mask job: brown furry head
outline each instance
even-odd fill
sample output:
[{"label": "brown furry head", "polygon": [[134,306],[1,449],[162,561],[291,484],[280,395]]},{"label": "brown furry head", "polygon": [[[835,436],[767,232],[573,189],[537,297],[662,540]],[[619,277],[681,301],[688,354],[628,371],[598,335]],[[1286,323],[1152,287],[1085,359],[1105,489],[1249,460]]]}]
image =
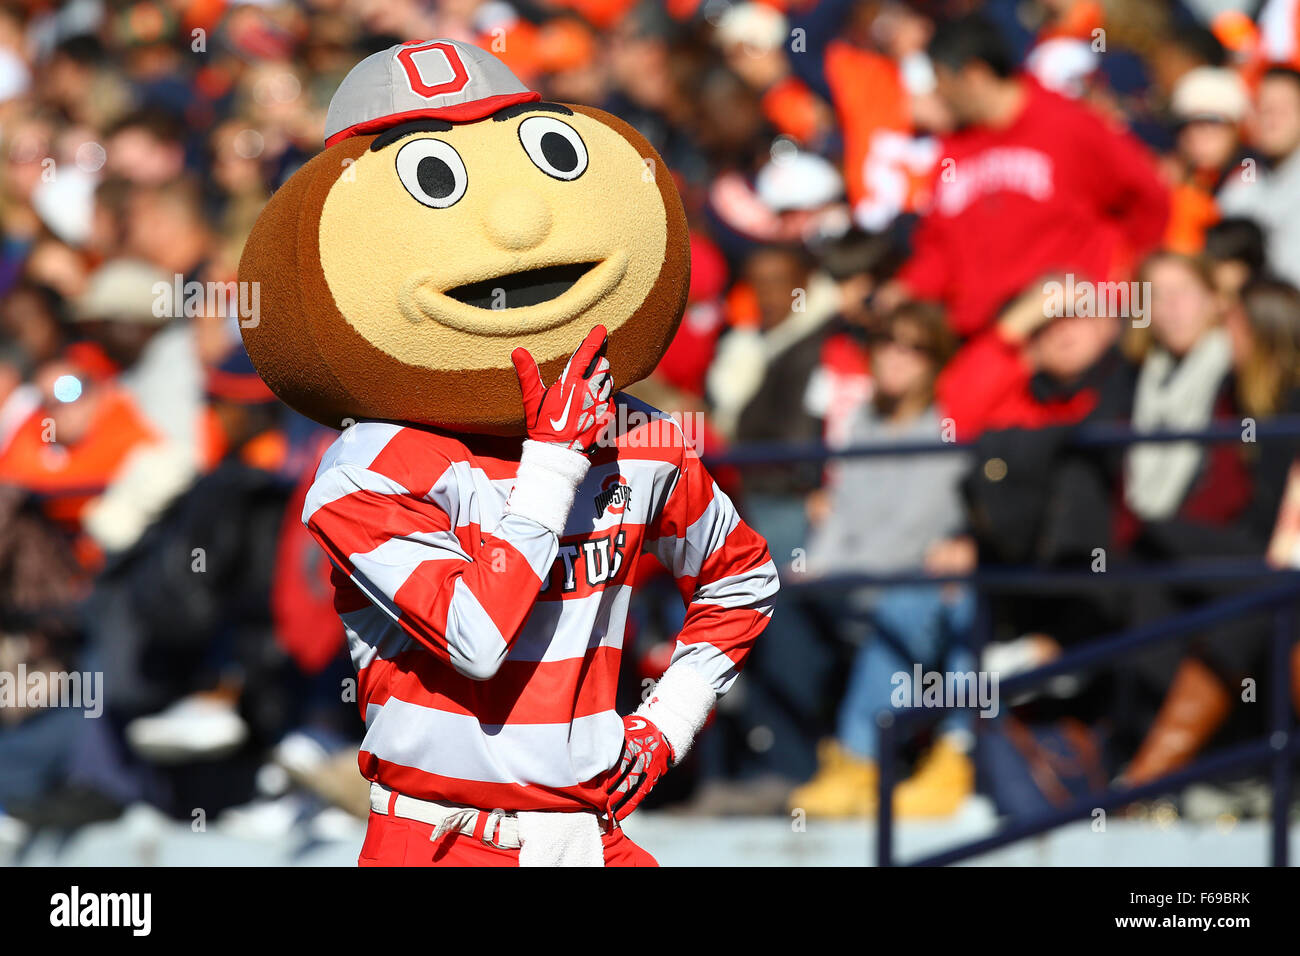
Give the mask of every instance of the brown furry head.
[{"label": "brown furry head", "polygon": [[545,380],[552,381],[591,327],[602,323],[609,331],[608,355],[617,388],[648,376],[664,352],[682,316],[689,277],[687,226],[679,197],[663,160],[640,134],[616,117],[588,107],[533,104],[475,122],[451,124],[412,123],[377,135],[346,138],[303,165],[270,200],[245,244],[238,279],[259,284],[260,314],[242,328],[245,346],[260,375],[283,401],[315,421],[338,428],[360,419],[415,421],[473,433],[520,434],[523,430],[521,397],[509,353],[521,345],[534,354]]}]

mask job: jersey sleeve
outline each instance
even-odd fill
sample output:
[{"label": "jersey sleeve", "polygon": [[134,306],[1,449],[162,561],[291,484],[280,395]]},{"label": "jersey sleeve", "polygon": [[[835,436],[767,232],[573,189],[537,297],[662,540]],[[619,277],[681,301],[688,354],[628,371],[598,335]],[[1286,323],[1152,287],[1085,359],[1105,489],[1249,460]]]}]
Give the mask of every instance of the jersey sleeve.
[{"label": "jersey sleeve", "polygon": [[674,577],[687,605],[686,619],[679,634],[669,670],[688,667],[720,696],[731,687],[758,635],[767,627],[779,586],[776,570],[765,541],[741,519],[731,499],[719,488],[694,452],[685,448],[678,476],[647,536],[645,550],[655,556]]},{"label": "jersey sleeve", "polygon": [[425,495],[416,495],[385,475],[344,463],[325,470],[311,487],[303,512],[303,522],[334,563],[376,605],[388,613],[411,636],[440,659],[472,679],[485,680],[495,675],[532,608],[544,575],[558,554],[558,535],[531,518],[508,513],[493,532],[482,531],[475,521],[458,521],[456,469],[451,466]]}]

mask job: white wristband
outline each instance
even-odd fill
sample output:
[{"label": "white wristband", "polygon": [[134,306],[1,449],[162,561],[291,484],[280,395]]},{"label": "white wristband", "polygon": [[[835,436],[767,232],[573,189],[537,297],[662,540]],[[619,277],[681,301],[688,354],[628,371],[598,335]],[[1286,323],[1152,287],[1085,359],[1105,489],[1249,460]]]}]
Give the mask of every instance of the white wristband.
[{"label": "white wristband", "polygon": [[590,466],[590,460],[583,454],[560,445],[529,440],[525,440],[515,483],[505,506],[505,513],[528,518],[560,536],[563,532],[577,488],[585,477]]},{"label": "white wristband", "polygon": [[673,766],[679,764],[687,754],[697,733],[704,724],[716,701],[717,695],[713,686],[693,669],[680,663],[669,667],[656,684],[645,703],[640,706],[635,713],[653,722],[666,738],[674,753]]}]

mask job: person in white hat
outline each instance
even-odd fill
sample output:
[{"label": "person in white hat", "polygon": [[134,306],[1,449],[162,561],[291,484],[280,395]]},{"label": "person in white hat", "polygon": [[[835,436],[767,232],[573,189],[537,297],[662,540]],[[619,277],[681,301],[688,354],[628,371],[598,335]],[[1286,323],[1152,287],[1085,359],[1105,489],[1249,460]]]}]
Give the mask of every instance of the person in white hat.
[{"label": "person in white hat", "polygon": [[1239,157],[1241,142],[1241,124],[1247,114],[1249,98],[1244,84],[1236,72],[1228,68],[1204,66],[1193,69],[1183,76],[1174,89],[1171,100],[1171,111],[1178,126],[1177,152],[1201,178],[1211,177],[1215,188],[1221,182],[1225,172]]},{"label": "person in white hat", "polygon": [[1242,148],[1242,125],[1249,103],[1245,86],[1235,71],[1221,67],[1202,66],[1192,69],[1181,78],[1171,94],[1170,112],[1176,124],[1176,148],[1167,161],[1175,187],[1172,194],[1170,222],[1166,231],[1166,244],[1177,250],[1190,253],[1199,251],[1204,239],[1204,230],[1219,216],[1214,197],[1238,169],[1245,158]]},{"label": "person in white hat", "polygon": [[203,374],[191,325],[160,304],[169,302],[174,279],[146,261],[123,258],[108,261],[90,276],[87,288],[74,307],[74,317],[85,335],[97,343],[121,370],[118,380],[162,438],[194,465],[198,463]]}]

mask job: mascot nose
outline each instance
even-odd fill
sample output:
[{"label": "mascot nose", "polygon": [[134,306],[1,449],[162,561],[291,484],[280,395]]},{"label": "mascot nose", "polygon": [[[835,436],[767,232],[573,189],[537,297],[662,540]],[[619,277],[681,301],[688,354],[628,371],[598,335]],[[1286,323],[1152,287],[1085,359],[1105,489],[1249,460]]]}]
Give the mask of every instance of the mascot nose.
[{"label": "mascot nose", "polygon": [[507,189],[494,197],[486,210],[484,221],[485,231],[494,244],[506,249],[519,251],[533,248],[542,242],[550,232],[552,221],[550,210],[545,201],[534,192],[523,189]]}]

